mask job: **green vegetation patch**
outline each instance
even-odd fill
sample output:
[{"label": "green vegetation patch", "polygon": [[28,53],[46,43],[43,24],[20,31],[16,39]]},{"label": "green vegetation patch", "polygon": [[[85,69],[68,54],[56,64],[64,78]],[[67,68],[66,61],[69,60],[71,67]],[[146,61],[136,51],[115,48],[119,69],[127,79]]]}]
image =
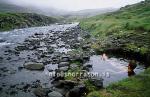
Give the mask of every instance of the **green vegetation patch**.
[{"label": "green vegetation patch", "polygon": [[139,3],[133,5],[129,5],[118,10],[118,11],[101,15],[99,15],[89,18],[81,20],[80,24],[81,28],[90,32],[97,39],[97,43],[98,44],[94,43],[93,47],[100,50],[105,50],[105,48],[112,48],[112,49],[117,47],[118,48],[125,49],[123,50],[137,52],[141,54],[146,54],[150,53],[150,10],[150,1],[148,0],[146,0]]},{"label": "green vegetation patch", "polygon": [[114,83],[110,85],[106,88],[102,90],[97,91],[96,89],[95,91],[88,94],[87,97],[149,97],[150,95],[150,89],[149,91],[150,85],[150,68],[149,68],[142,73],[138,75],[130,77],[116,83]]},{"label": "green vegetation patch", "polygon": [[1,12],[0,15],[0,31],[5,31],[18,28],[22,28],[34,26],[38,26],[50,24],[56,22],[56,19],[54,18],[45,16],[32,13],[7,13]]}]

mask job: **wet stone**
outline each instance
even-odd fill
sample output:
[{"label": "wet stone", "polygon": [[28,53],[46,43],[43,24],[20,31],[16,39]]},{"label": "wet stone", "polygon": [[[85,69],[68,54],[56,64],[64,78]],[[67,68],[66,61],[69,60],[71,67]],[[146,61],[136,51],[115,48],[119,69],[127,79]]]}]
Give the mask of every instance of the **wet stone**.
[{"label": "wet stone", "polygon": [[70,90],[67,96],[68,97],[81,97],[86,91],[86,87],[83,83],[83,85],[79,85],[74,87],[74,88]]},{"label": "wet stone", "polygon": [[62,97],[64,96],[60,93],[56,91],[52,91],[54,92],[50,92],[48,95],[48,97]]},{"label": "wet stone", "polygon": [[88,80],[95,86],[99,88],[102,88],[103,86],[103,79],[101,78],[92,78]]},{"label": "wet stone", "polygon": [[0,57],[0,61],[3,60],[3,57]]},{"label": "wet stone", "polygon": [[61,67],[69,66],[69,62],[60,62],[58,65],[59,69]]},{"label": "wet stone", "polygon": [[50,91],[50,89],[42,88],[43,87],[39,87],[37,88],[32,92],[38,97],[46,97]]},{"label": "wet stone", "polygon": [[2,89],[4,88],[0,87],[0,91],[4,90]]},{"label": "wet stone", "polygon": [[24,66],[26,69],[31,70],[44,70],[44,64],[43,63],[39,63],[29,62],[27,63],[25,63]]}]

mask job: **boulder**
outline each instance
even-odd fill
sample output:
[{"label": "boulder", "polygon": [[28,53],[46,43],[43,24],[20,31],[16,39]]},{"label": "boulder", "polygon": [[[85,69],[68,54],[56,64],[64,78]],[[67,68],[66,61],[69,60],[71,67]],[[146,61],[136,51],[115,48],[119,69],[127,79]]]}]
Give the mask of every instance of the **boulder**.
[{"label": "boulder", "polygon": [[49,93],[48,96],[49,97],[62,97],[64,96],[60,93],[56,91],[53,91]]},{"label": "boulder", "polygon": [[31,70],[43,70],[44,68],[44,64],[43,63],[39,63],[30,62],[26,63],[25,62],[24,66],[26,69]]}]

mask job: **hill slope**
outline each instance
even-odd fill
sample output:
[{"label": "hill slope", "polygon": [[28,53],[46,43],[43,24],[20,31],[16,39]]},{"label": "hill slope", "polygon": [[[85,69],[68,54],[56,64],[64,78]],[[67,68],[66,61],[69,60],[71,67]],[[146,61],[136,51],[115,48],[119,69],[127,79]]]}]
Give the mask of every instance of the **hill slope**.
[{"label": "hill slope", "polygon": [[26,10],[25,8],[14,5],[9,4],[5,3],[4,4],[1,0],[0,3],[0,12],[27,12],[27,8]]},{"label": "hill slope", "polygon": [[100,51],[111,50],[122,50],[123,52],[127,52],[137,54],[135,55],[139,54],[145,58],[150,59],[150,0],[147,0],[133,5],[129,5],[125,7],[120,9],[120,10],[115,12],[102,15],[100,15],[82,20],[80,24],[81,28],[87,30],[92,33],[92,35],[96,37],[98,39],[97,42],[98,43],[93,44],[93,48],[94,48]]},{"label": "hill slope", "polygon": [[34,26],[38,26],[50,24],[56,22],[56,19],[54,18],[41,15],[30,13],[0,13],[0,31],[11,30],[11,29],[22,28]]}]

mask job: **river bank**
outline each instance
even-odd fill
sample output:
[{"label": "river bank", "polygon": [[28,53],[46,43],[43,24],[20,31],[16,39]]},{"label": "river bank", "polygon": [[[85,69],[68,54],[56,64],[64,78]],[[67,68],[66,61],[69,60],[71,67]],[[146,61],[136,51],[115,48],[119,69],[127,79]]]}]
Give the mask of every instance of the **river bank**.
[{"label": "river bank", "polygon": [[98,91],[91,92],[87,97],[94,97],[92,96],[97,97],[149,97],[150,90],[149,92],[150,85],[150,81],[149,83],[150,77],[150,68],[149,68],[147,69],[142,73],[139,74],[135,76],[133,76],[129,78],[123,80],[116,83],[114,83],[110,85],[106,88]]}]

